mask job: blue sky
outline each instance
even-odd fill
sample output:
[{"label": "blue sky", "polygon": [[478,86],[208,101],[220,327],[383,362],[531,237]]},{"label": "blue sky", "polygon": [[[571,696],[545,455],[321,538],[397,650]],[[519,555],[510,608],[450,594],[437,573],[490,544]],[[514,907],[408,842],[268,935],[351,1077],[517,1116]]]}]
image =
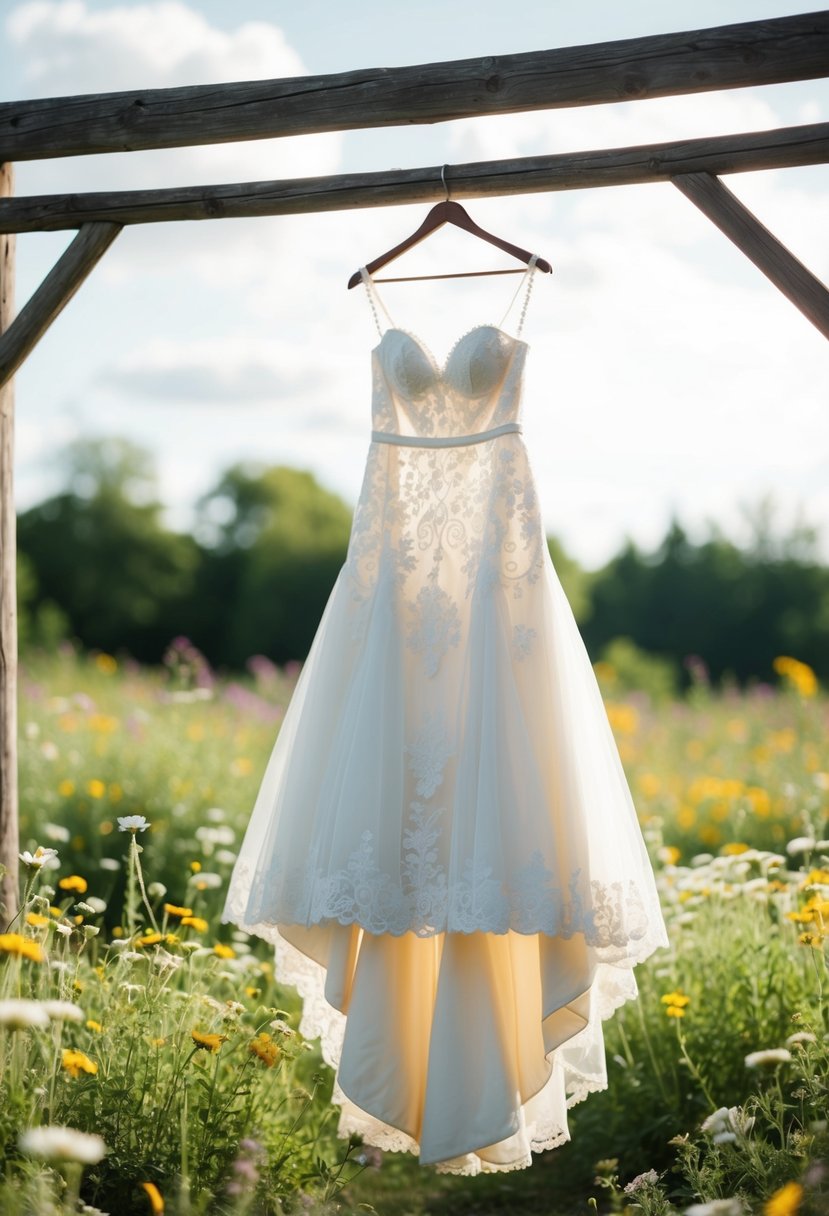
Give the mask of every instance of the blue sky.
[{"label": "blue sky", "polygon": [[[468,201],[477,221],[550,259],[555,271],[536,283],[524,335],[531,345],[524,404],[525,430],[547,527],[588,567],[604,562],[628,534],[647,547],[659,540],[673,511],[699,536],[713,520],[738,541],[746,537],[745,507],[773,494],[781,529],[799,516],[823,526],[822,550],[829,561],[828,343],[672,185],[658,184]],[[79,436],[125,435],[154,450],[170,525],[189,527],[193,502],[234,459],[305,466],[352,504],[359,490],[369,435],[369,350],[376,336],[365,296],[344,287],[351,272],[418,226],[425,205],[290,217],[136,227],[123,233],[20,371],[17,392],[17,501],[21,510],[57,488],[61,445]],[[804,5],[740,1],[660,3],[461,2],[305,4],[102,0],[26,0],[4,5],[0,79],[7,98],[326,72],[525,51],[803,12]],[[249,180],[482,160],[760,129],[829,119],[829,82],[824,80],[609,106],[202,148],[49,161],[18,166],[19,193]],[[825,234],[829,168],[816,167],[726,177],[729,187],[824,281],[829,281],[829,249]],[[515,281],[496,278],[386,287],[390,312],[440,354],[471,324],[501,316]],[[469,236],[444,230],[396,264],[415,273],[509,264]],[[69,233],[19,237],[18,302],[22,303],[70,239]]]}]

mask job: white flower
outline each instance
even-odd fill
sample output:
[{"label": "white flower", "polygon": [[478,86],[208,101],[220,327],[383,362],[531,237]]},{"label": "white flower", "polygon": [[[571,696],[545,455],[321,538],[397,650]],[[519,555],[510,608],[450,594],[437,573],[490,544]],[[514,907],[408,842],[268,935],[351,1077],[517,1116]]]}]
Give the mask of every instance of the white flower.
[{"label": "white flower", "polygon": [[29,1027],[41,1027],[48,1026],[50,1021],[48,1012],[43,1003],[35,1000],[10,998],[0,1001],[0,1025],[12,1029],[21,1029]]},{"label": "white flower", "polygon": [[624,1192],[628,1194],[634,1194],[640,1189],[650,1184],[656,1184],[658,1181],[658,1174],[653,1168],[636,1176],[628,1183],[624,1186]]},{"label": "white flower", "polygon": [[58,749],[55,743],[51,740],[44,740],[40,747],[41,754],[47,761],[53,761],[57,759],[59,755]]},{"label": "white flower", "polygon": [[109,871],[117,871],[121,868],[120,861],[114,858],[104,857],[100,859],[99,865],[101,869]]},{"label": "white flower", "polygon": [[47,823],[43,829],[45,835],[50,839],[64,843],[68,843],[71,837],[69,829],[62,825]]},{"label": "white flower", "polygon": [[807,1031],[802,1031],[794,1033],[787,1037],[786,1042],[787,1046],[797,1045],[809,1042],[817,1042],[816,1036],[812,1033]]},{"label": "white flower", "polygon": [[148,895],[152,898],[163,898],[167,892],[166,886],[162,883],[157,881],[152,881],[148,887]]},{"label": "white flower", "polygon": [[766,1049],[751,1053],[746,1056],[744,1062],[747,1067],[756,1067],[786,1063],[792,1059],[791,1052],[784,1048]]},{"label": "white flower", "polygon": [[812,837],[804,837],[793,838],[786,845],[786,850],[789,855],[808,852],[814,849],[816,845],[816,840]]},{"label": "white flower", "polygon": [[728,1120],[731,1128],[739,1134],[746,1135],[754,1125],[755,1121],[755,1117],[746,1115],[742,1107],[735,1106],[728,1109]]},{"label": "white flower", "polygon": [[100,1136],[85,1133],[69,1127],[54,1126],[30,1128],[19,1136],[19,1148],[25,1153],[48,1160],[62,1160],[79,1162],[85,1164],[94,1164],[100,1161],[107,1151],[106,1144]]},{"label": "white flower", "polygon": [[142,961],[147,957],[143,954],[133,950],[126,949],[121,953],[120,957],[125,960],[132,962],[137,961]]},{"label": "white flower", "polygon": [[58,852],[55,848],[38,846],[33,854],[27,850],[19,853],[18,856],[25,866],[30,869],[39,870],[46,865],[50,863],[58,858]]},{"label": "white flower", "polygon": [[85,1017],[84,1011],[76,1004],[73,1002],[61,1000],[47,1000],[43,1003],[49,1015],[53,1020],[60,1021],[69,1020],[79,1022],[83,1021]]},{"label": "white flower", "polygon": [[152,959],[153,965],[160,970],[176,970],[183,964],[183,959],[179,956],[173,955],[161,947],[157,947],[153,954]]},{"label": "white flower", "polygon": [[55,930],[65,936],[70,936],[76,926],[63,922],[55,922]]},{"label": "white flower", "polygon": [[224,879],[218,874],[211,872],[202,871],[193,874],[189,880],[197,889],[217,889],[223,885]]},{"label": "white flower", "polygon": [[101,914],[107,909],[107,902],[99,897],[93,896],[87,896],[85,903],[90,907],[94,914]]},{"label": "white flower", "polygon": [[728,1125],[729,1109],[725,1107],[721,1107],[706,1118],[701,1125],[701,1130],[708,1132],[713,1132],[722,1130]]},{"label": "white flower", "polygon": [[140,831],[144,831],[150,827],[150,824],[143,815],[131,815],[133,816],[118,817],[119,831],[135,833]]},{"label": "white flower", "polygon": [[728,1131],[716,1132],[712,1137],[712,1142],[716,1144],[727,1143],[736,1143],[737,1137],[735,1133]]},{"label": "white flower", "polygon": [[76,903],[75,908],[77,912],[85,914],[96,914],[96,909],[88,903],[84,901]]}]

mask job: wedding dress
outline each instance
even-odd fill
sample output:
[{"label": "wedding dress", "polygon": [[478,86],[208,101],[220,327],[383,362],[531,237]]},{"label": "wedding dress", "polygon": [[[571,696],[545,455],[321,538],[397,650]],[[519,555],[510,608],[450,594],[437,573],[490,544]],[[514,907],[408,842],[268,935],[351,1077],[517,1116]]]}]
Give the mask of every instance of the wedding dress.
[{"label": "wedding dress", "polygon": [[523,307],[515,337],[497,325],[480,324],[458,339],[442,366],[419,338],[393,324],[367,271],[361,271],[381,339],[372,352],[372,438],[348,548],[272,751],[232,876],[222,918],[274,943],[276,979],[296,987],[303,999],[302,1034],[321,1038],[323,1056],[336,1071],[333,1100],[341,1106],[339,1134],[360,1133],[367,1144],[419,1153],[420,1162],[458,1173],[515,1169],[531,1164],[531,1153],[569,1140],[566,1108],[608,1083],[601,1021],[638,992],[632,966],[668,942],[650,862],[592,666],[549,554],[520,422],[522,379],[528,347],[520,337],[533,280],[534,258],[523,280]]}]

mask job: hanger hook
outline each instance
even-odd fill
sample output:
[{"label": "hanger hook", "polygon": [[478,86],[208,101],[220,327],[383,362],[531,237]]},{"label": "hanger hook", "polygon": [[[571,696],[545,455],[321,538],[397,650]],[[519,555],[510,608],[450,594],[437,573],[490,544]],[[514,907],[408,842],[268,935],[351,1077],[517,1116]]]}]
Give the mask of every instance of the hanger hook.
[{"label": "hanger hook", "polygon": [[447,165],[443,165],[441,169],[441,180],[444,187],[446,197],[445,201],[450,201],[450,194],[449,187],[446,181],[446,173]]}]

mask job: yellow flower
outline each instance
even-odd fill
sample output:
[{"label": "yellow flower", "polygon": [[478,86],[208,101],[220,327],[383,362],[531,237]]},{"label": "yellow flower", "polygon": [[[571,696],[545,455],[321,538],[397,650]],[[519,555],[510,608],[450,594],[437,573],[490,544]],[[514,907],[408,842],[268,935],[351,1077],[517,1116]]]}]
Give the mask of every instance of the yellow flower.
[{"label": "yellow flower", "polygon": [[749,850],[749,846],[747,844],[740,842],[729,842],[724,845],[721,850],[721,853],[726,856],[731,855],[738,855]]},{"label": "yellow flower", "polygon": [[163,1197],[155,1184],[151,1182],[145,1181],[140,1184],[147,1194],[149,1199],[153,1216],[163,1216],[165,1208]]},{"label": "yellow flower", "polygon": [[5,933],[0,935],[0,952],[17,955],[35,962],[42,962],[45,958],[45,953],[41,945],[33,940],[16,933]]},{"label": "yellow flower", "polygon": [[92,779],[87,782],[87,791],[92,797],[97,799],[103,797],[106,792],[106,786],[104,782],[98,779]]},{"label": "yellow flower", "polygon": [[103,1029],[101,1023],[97,1021],[92,1019],[87,1019],[86,1024],[87,1028],[97,1033],[102,1033]]},{"label": "yellow flower", "polygon": [[654,797],[660,793],[663,784],[657,775],[650,772],[645,772],[639,775],[638,784],[640,789],[644,797],[649,798]]},{"label": "yellow flower", "polygon": [[668,1005],[681,1006],[685,1006],[689,1004],[690,998],[679,990],[675,990],[660,997],[661,1002]]},{"label": "yellow flower", "polygon": [[626,703],[608,702],[605,706],[608,718],[613,730],[628,735],[636,732],[639,724],[639,714],[635,707]]},{"label": "yellow flower", "polygon": [[773,662],[774,670],[788,680],[802,696],[809,697],[814,696],[817,690],[817,679],[813,670],[806,664],[790,656],[777,656]]},{"label": "yellow flower", "polygon": [[58,786],[58,793],[64,797],[69,797],[75,792],[75,783],[70,779],[62,779]]},{"label": "yellow flower", "polygon": [[675,846],[665,846],[660,852],[660,857],[663,862],[668,865],[676,865],[681,856],[681,850]]},{"label": "yellow flower", "polygon": [[829,885],[829,870],[818,868],[810,870],[802,886],[817,885]]},{"label": "yellow flower", "polygon": [[51,923],[51,918],[38,913],[30,912],[26,916],[26,923],[35,927],[43,927]]},{"label": "yellow flower", "polygon": [[169,945],[174,945],[179,943],[181,939],[180,939],[179,935],[172,933],[167,933],[164,937],[165,943]]},{"label": "yellow flower", "polygon": [[818,933],[804,932],[799,935],[798,940],[800,944],[817,948],[821,948],[823,940],[823,934]]},{"label": "yellow flower", "polygon": [[804,1193],[802,1185],[796,1182],[789,1182],[774,1192],[764,1206],[764,1216],[795,1216],[799,1208]]},{"label": "yellow flower", "polygon": [[246,996],[252,999],[260,995],[261,989],[256,987],[248,986],[244,989]]},{"label": "yellow flower", "polygon": [[149,1039],[152,1046],[159,1047],[164,1046],[167,1040],[163,1037],[156,1037]]},{"label": "yellow flower", "polygon": [[181,924],[192,927],[198,932],[206,932],[209,927],[208,921],[200,917],[189,915],[181,917]]},{"label": "yellow flower", "polygon": [[98,1064],[90,1059],[86,1054],[80,1051],[69,1049],[62,1049],[62,1065],[75,1079],[83,1072],[94,1075],[98,1070]]},{"label": "yellow flower", "polygon": [[90,729],[97,733],[111,733],[116,730],[119,724],[119,720],[115,716],[99,713],[89,715],[88,722]]},{"label": "yellow flower", "polygon": [[786,913],[786,917],[796,923],[803,924],[808,924],[814,919],[813,915],[810,911],[804,910],[799,910]]},{"label": "yellow flower", "polygon": [[223,943],[217,942],[214,946],[214,951],[217,956],[224,959],[228,959],[236,957],[236,952],[229,946]]},{"label": "yellow flower", "polygon": [[198,873],[202,868],[201,862],[195,860],[190,863],[190,868],[193,873]]},{"label": "yellow flower", "polygon": [[138,946],[145,946],[157,944],[162,941],[162,934],[158,932],[151,932],[137,939],[135,944]]},{"label": "yellow flower", "polygon": [[192,908],[180,907],[166,902],[163,906],[165,912],[169,915],[177,917],[192,916]]},{"label": "yellow flower", "polygon": [[668,1017],[681,1018],[685,1016],[685,1009],[679,1006],[673,1005],[668,1005],[665,1012]]},{"label": "yellow flower", "polygon": [[217,1052],[222,1042],[227,1040],[228,1036],[215,1033],[204,1033],[194,1030],[191,1033],[191,1037],[198,1048],[208,1049],[212,1052]]},{"label": "yellow flower", "polygon": [[111,674],[117,670],[117,662],[114,657],[104,652],[96,654],[95,661],[96,667],[101,671],[107,674]]},{"label": "yellow flower", "polygon": [[252,1040],[249,1046],[249,1050],[259,1058],[268,1067],[273,1067],[280,1055],[280,1049],[277,1043],[274,1042],[269,1034],[265,1032],[262,1032]]},{"label": "yellow flower", "polygon": [[85,893],[88,888],[88,884],[85,879],[77,875],[71,875],[59,880],[58,885],[62,890],[71,891],[75,891],[81,894]]}]

